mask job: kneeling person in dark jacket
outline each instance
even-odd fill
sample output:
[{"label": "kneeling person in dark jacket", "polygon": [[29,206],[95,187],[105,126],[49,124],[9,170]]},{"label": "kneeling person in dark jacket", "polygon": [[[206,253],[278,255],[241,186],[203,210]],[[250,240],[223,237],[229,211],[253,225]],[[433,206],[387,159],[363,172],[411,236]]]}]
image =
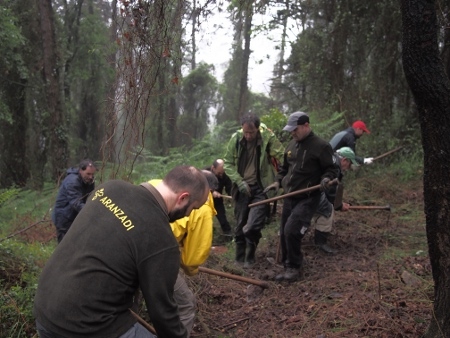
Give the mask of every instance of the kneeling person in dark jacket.
[{"label": "kneeling person in dark jacket", "polygon": [[352,165],[359,166],[359,165],[355,158],[355,153],[348,147],[343,147],[336,152],[333,156],[333,160],[336,168],[338,171],[338,184],[331,187],[326,191],[322,191],[319,205],[311,222],[315,229],[314,240],[317,247],[324,252],[328,254],[333,254],[336,252],[327,243],[327,239],[332,230],[334,222],[334,211],[348,211],[349,204],[342,202],[343,189],[342,180],[344,172],[350,169]]}]

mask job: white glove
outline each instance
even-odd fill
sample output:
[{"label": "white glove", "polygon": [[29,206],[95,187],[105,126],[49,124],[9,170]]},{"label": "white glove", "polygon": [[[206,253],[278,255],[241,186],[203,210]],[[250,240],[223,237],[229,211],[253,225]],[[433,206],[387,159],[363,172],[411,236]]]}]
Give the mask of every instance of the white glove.
[{"label": "white glove", "polygon": [[373,163],[373,157],[368,157],[370,158],[364,158],[364,164],[369,164]]}]

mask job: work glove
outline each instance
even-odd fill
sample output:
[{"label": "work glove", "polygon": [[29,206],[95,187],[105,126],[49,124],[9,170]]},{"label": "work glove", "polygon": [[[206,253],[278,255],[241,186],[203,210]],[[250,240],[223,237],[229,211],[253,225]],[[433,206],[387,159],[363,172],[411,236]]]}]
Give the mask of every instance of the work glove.
[{"label": "work glove", "polygon": [[329,189],[330,188],[328,184],[329,184],[330,180],[329,178],[323,178],[321,182],[320,183],[320,190],[323,192],[327,192]]},{"label": "work glove", "polygon": [[300,240],[301,238],[302,240],[305,235],[308,229],[308,227],[304,226],[300,229]]},{"label": "work glove", "polygon": [[278,193],[279,187],[279,182],[275,182],[266,187],[263,191],[264,194],[270,191],[271,190],[275,190],[275,194]]},{"label": "work glove", "polygon": [[240,193],[244,194],[248,196],[251,196],[251,190],[248,184],[243,180],[237,185],[240,192]]},{"label": "work glove", "polygon": [[368,157],[370,158],[364,158],[364,164],[369,164],[373,163],[373,157]]}]

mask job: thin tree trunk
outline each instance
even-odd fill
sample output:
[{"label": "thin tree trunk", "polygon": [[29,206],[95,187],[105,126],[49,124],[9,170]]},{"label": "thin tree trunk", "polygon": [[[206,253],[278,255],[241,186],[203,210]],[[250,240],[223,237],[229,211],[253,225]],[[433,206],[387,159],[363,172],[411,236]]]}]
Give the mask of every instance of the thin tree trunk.
[{"label": "thin tree trunk", "polygon": [[191,71],[195,69],[196,67],[196,30],[197,22],[198,12],[196,4],[196,0],[193,0],[192,11],[192,29],[191,33],[192,47],[191,67]]},{"label": "thin tree trunk", "polygon": [[248,86],[248,70],[249,60],[251,52],[250,48],[251,34],[252,23],[253,13],[252,6],[250,3],[245,12],[246,13],[244,21],[244,47],[242,61],[242,70],[240,80],[239,106],[240,117],[241,116],[246,113],[248,105],[248,93],[249,95]]},{"label": "thin tree trunk", "polygon": [[[114,140],[114,136],[117,124],[117,116],[116,111],[117,111],[115,95],[120,75],[116,75],[116,81],[109,84],[107,96],[107,101],[105,105],[105,119],[106,123],[105,128],[105,136],[103,141],[101,151],[102,161],[102,170],[108,161],[109,163],[115,163],[118,158],[118,154]],[[110,41],[111,44],[117,44],[117,0],[113,0],[111,4],[112,13],[111,14]],[[115,69],[117,69],[116,60],[116,53],[115,51],[108,55],[108,64]],[[103,175],[103,169],[100,174]],[[112,170],[113,174],[116,171]]]},{"label": "thin tree trunk", "polygon": [[275,64],[273,74],[274,74],[274,78],[272,83],[271,94],[273,96],[276,103],[280,103],[281,97],[281,88],[283,81],[284,70],[285,56],[285,52],[287,35],[287,31],[288,13],[290,9],[290,0],[285,0],[285,13],[283,13],[282,22],[282,26],[283,30],[282,30],[280,50],[278,62]]},{"label": "thin tree trunk", "polygon": [[59,80],[59,75],[56,37],[54,25],[54,17],[52,7],[51,0],[38,0],[38,5],[40,16],[40,21],[42,41],[42,76],[45,89],[46,108],[48,113],[43,121],[44,127],[47,135],[42,136],[49,139],[49,154],[51,166],[51,174],[54,179],[58,178],[65,170],[67,166],[68,156],[68,148],[64,124],[62,104],[60,97]]},{"label": "thin tree trunk", "polygon": [[10,187],[14,185],[20,187],[25,187],[30,176],[29,165],[28,159],[24,155],[27,150],[27,135],[26,131],[28,127],[28,119],[25,106],[25,101],[27,80],[19,78],[21,77],[14,71],[15,79],[15,84],[12,80],[4,90],[4,97],[10,111],[14,112],[11,123],[0,121],[0,147],[2,150],[0,168],[0,188]]}]

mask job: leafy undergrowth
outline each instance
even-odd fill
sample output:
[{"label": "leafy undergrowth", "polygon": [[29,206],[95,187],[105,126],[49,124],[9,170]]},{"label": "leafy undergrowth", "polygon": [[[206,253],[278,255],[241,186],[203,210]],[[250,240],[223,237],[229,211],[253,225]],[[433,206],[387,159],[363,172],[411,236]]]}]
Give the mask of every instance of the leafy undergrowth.
[{"label": "leafy undergrowth", "polygon": [[265,239],[257,249],[257,262],[253,269],[244,270],[233,263],[234,247],[230,242],[224,250],[213,250],[205,267],[266,281],[270,288],[264,289],[258,286],[203,273],[189,279],[190,285],[197,295],[198,313],[192,337],[415,337],[419,337],[425,332],[431,316],[433,289],[433,284],[427,249],[421,182],[415,182],[405,185],[392,178],[385,177],[381,183],[379,179],[357,178],[353,180],[352,191],[345,194],[345,199],[355,205],[390,205],[392,210],[351,210],[345,213],[337,212],[335,230],[329,244],[339,251],[333,256],[323,254],[313,244],[312,230],[303,240],[302,247],[304,258],[303,279],[292,284],[274,282],[275,276],[283,270],[275,261],[278,241],[277,234],[278,218],[265,228]]},{"label": "leafy undergrowth", "polygon": [[0,242],[0,337],[35,337],[36,335],[34,319],[32,311],[33,300],[37,284],[37,278],[43,265],[50,255],[53,250],[50,246],[42,247],[39,242],[28,243],[15,240],[5,240]]},{"label": "leafy undergrowth", "polygon": [[55,240],[55,229],[49,218],[48,206],[54,198],[52,196],[53,190],[47,188],[43,192],[23,191],[14,195],[3,203],[0,211],[0,337],[37,337],[32,309],[34,296],[40,271],[53,251]]}]

